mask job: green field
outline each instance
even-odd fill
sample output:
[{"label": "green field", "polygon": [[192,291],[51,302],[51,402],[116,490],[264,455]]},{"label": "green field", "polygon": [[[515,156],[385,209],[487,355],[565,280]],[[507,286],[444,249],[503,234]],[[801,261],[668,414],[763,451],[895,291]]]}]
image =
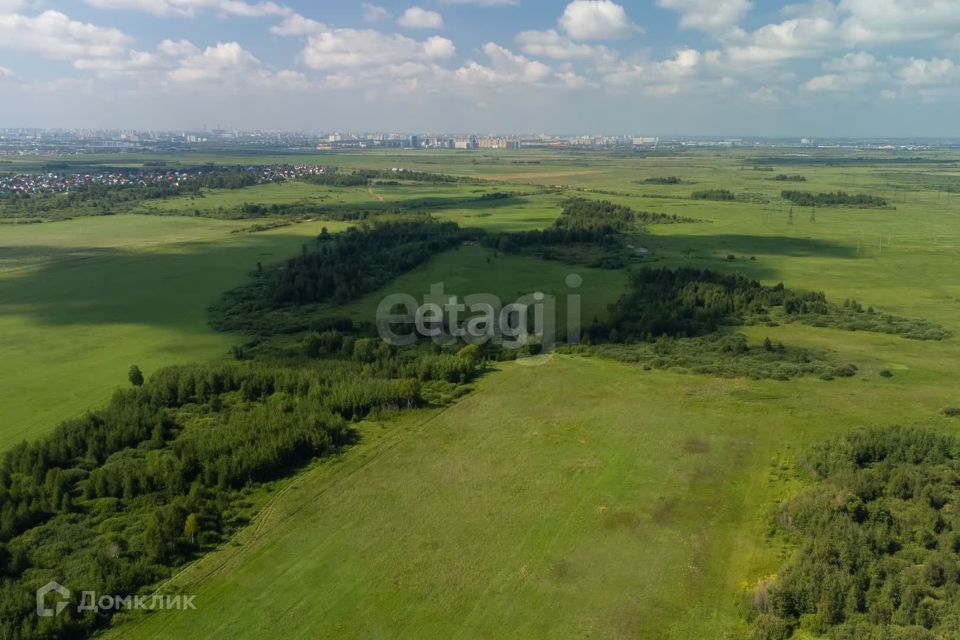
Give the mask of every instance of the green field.
[{"label": "green field", "polygon": [[[687,153],[670,157],[537,151],[513,153],[374,153],[312,156],[310,162],[377,168],[396,166],[489,179],[519,196],[487,207],[467,202],[476,186],[407,185],[380,190],[274,185],[145,204],[153,213],[218,213],[249,202],[294,203],[315,198],[339,209],[396,207],[425,198],[451,198],[432,215],[496,232],[548,226],[566,195],[598,198],[699,220],[694,223],[651,226],[642,242],[652,252],[638,263],[656,266],[688,265],[743,273],[767,283],[821,291],[838,303],[850,297],[883,312],[940,323],[955,334],[944,342],[919,342],[892,336],[791,325],[742,327],[752,344],[770,339],[826,351],[860,369],[855,377],[839,380],[749,381],[643,369],[594,358],[555,356],[541,367],[507,362],[478,380],[475,391],[447,409],[418,411],[358,424],[361,443],[271,487],[273,498],[250,527],[161,586],[165,592],[197,594],[197,611],[156,613],[117,623],[108,638],[367,638],[739,638],[747,631],[737,606],[738,595],[775,571],[791,549],[767,538],[776,504],[798,487],[797,456],[808,445],[860,425],[923,424],[955,432],[960,422],[941,416],[944,407],[960,405],[960,161],[939,152],[925,165],[877,152],[858,162],[824,151],[824,164],[811,164],[774,152]],[[51,428],[54,421],[100,403],[135,361],[149,371],[165,364],[220,357],[238,337],[214,334],[206,325],[205,308],[256,264],[296,253],[305,238],[334,223],[313,221],[261,233],[229,233],[251,221],[212,221],[201,217],[120,216],[0,229],[0,354],[16,373],[3,387],[0,446]],[[329,312],[369,321],[382,295],[399,291],[419,295],[441,280],[452,293],[492,292],[507,300],[535,290],[563,294],[565,274],[582,274],[585,321],[621,293],[627,274],[497,253],[470,245],[435,258],[374,293]],[[890,200],[884,209],[792,207],[779,196],[784,189],[873,194]],[[693,190],[728,188],[738,201],[726,203],[690,199]],[[681,185],[648,184],[646,177],[680,176]],[[777,182],[778,173],[805,175],[804,183]]]},{"label": "green field", "polygon": [[599,360],[561,357],[541,367],[510,364],[482,380],[477,392],[443,413],[413,415],[394,422],[362,424],[365,442],[335,461],[317,465],[290,484],[237,540],[190,567],[164,588],[170,592],[196,594],[198,611],[151,615],[110,635],[119,638],[221,637],[358,638],[719,638],[740,629],[733,595],[778,559],[778,549],[762,547],[768,513],[785,485],[772,479],[775,459],[790,460],[801,444],[856,425],[933,420],[949,388],[930,389],[928,368],[918,384],[892,384],[875,377],[832,383],[808,380],[790,383],[733,381],[650,372]]},{"label": "green field", "polygon": [[[126,384],[126,369],[135,362],[148,373],[164,365],[222,357],[238,339],[209,329],[206,310],[223,291],[242,282],[257,261],[274,261],[296,252],[301,244],[325,225],[306,223],[261,233],[230,233],[250,223],[212,221],[199,218],[129,216],[108,216],[44,224],[0,226],[0,356],[6,371],[0,390],[0,449],[51,430],[59,421],[103,404],[116,387]],[[334,229],[340,223],[324,223]]]}]

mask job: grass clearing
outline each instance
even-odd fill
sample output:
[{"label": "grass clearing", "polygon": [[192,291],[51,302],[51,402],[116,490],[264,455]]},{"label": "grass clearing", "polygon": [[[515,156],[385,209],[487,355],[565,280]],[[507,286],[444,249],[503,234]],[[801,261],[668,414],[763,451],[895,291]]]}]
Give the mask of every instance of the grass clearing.
[{"label": "grass clearing", "polygon": [[[224,290],[241,283],[257,261],[275,261],[295,253],[303,242],[320,232],[321,223],[306,223],[261,233],[230,233],[244,224],[179,217],[108,216],[51,223],[0,227],[0,355],[6,371],[0,393],[0,449],[52,429],[58,421],[103,404],[115,388],[126,384],[126,369],[135,362],[148,374],[159,367],[180,362],[201,361],[222,356],[236,340],[234,336],[219,334],[208,327],[206,310]],[[323,223],[334,229],[339,223]]]},{"label": "grass clearing", "polygon": [[190,567],[166,587],[170,592],[197,594],[198,612],[154,614],[118,629],[107,637],[130,639],[179,637],[189,632],[207,637],[371,638],[390,637],[445,638],[717,638],[743,631],[734,603],[737,591],[779,559],[779,548],[763,546],[767,511],[785,488],[770,462],[790,458],[802,444],[855,425],[932,417],[947,391],[917,396],[915,384],[882,388],[892,404],[872,402],[882,385],[877,380],[752,382],[648,372],[604,360],[558,357],[540,368],[510,363],[479,381],[477,392],[446,411],[360,425],[365,442],[334,461],[319,464],[295,480],[237,540]]}]

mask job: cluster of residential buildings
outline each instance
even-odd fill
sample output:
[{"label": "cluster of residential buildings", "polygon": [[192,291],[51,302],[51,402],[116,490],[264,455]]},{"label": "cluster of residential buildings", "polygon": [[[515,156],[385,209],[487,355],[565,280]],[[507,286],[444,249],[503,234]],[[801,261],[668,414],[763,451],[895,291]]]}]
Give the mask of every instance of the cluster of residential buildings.
[{"label": "cluster of residential buildings", "polygon": [[314,165],[264,165],[260,166],[231,167],[227,166],[183,169],[116,169],[79,173],[67,170],[34,174],[0,174],[0,196],[13,192],[22,194],[63,193],[92,185],[119,186],[139,186],[158,185],[181,186],[195,180],[221,173],[243,173],[252,176],[254,185],[300,179],[307,176],[323,174],[330,169]]},{"label": "cluster of residential buildings", "polygon": [[581,136],[532,135],[520,136],[472,134],[439,134],[417,135],[361,133],[335,133],[328,135],[316,145],[318,151],[389,148],[406,149],[509,150],[542,147],[590,147],[657,146],[659,138],[654,137],[618,136]]},{"label": "cluster of residential buildings", "polygon": [[178,153],[193,151],[270,151],[284,153],[307,153],[378,149],[421,149],[510,150],[529,148],[584,148],[653,149],[698,147],[731,148],[737,147],[768,148],[796,147],[916,150],[930,148],[957,148],[960,144],[957,140],[844,140],[817,141],[811,138],[742,138],[699,136],[664,137],[628,134],[614,135],[584,135],[448,133],[246,131],[204,127],[193,131],[88,130],[0,128],[0,163],[4,156],[58,156],[121,152]]}]

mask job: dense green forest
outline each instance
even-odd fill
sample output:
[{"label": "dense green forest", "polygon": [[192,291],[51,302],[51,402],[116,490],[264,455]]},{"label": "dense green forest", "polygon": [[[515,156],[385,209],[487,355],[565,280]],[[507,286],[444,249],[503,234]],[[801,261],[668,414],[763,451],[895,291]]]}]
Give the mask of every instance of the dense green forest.
[{"label": "dense green forest", "polygon": [[855,431],[814,448],[802,461],[804,472],[816,479],[806,490],[782,504],[776,517],[776,530],[793,544],[796,551],[776,575],[757,585],[746,604],[756,640],[786,640],[799,629],[835,640],[944,640],[960,637],[960,514],[956,507],[960,498],[960,442],[954,437],[919,428],[888,428]]},{"label": "dense green forest", "polygon": [[683,183],[681,178],[674,176],[668,176],[664,177],[651,177],[647,178],[643,181],[645,184],[664,185],[678,185]]},{"label": "dense green forest", "polygon": [[344,187],[365,186],[374,181],[396,181],[403,180],[407,181],[439,184],[446,183],[478,183],[482,181],[472,178],[409,170],[388,170],[356,169],[350,172],[333,171],[322,174],[306,177],[304,181],[313,184],[327,186]]},{"label": "dense green forest", "polygon": [[812,207],[845,207],[868,208],[880,208],[888,206],[888,201],[879,197],[862,194],[850,194],[840,191],[832,193],[814,193],[803,191],[788,190],[782,192],[781,197],[799,206]]},{"label": "dense green forest", "polygon": [[632,273],[630,290],[611,310],[609,320],[592,324],[588,334],[594,341],[605,340],[613,342],[652,341],[662,336],[681,337],[696,337],[714,332],[722,327],[748,323],[799,322],[816,326],[894,334],[912,339],[927,340],[942,340],[950,335],[945,329],[923,320],[910,320],[876,312],[873,308],[864,309],[858,302],[848,300],[842,305],[830,303],[822,292],[809,292],[788,289],[781,283],[771,287],[737,274],[726,274],[692,268],[664,269],[643,268]]},{"label": "dense green forest", "polygon": [[600,268],[624,268],[636,254],[626,243],[625,235],[643,233],[645,225],[658,224],[673,224],[697,222],[690,218],[653,212],[639,211],[607,201],[600,201],[581,198],[569,198],[562,204],[560,216],[547,229],[513,233],[489,234],[483,238],[484,245],[505,253],[534,255],[547,259],[559,260],[570,263],[581,263]]},{"label": "dense green forest", "polygon": [[301,254],[278,266],[258,269],[253,275],[250,283],[228,292],[212,311],[213,323],[218,329],[273,333],[277,331],[265,317],[270,311],[286,307],[330,301],[341,304],[379,288],[398,276],[441,252],[456,246],[474,236],[463,231],[454,223],[437,221],[422,215],[382,216],[339,234],[320,233],[312,246],[304,245]]},{"label": "dense green forest", "polygon": [[736,195],[727,189],[710,189],[708,190],[704,190],[696,191],[691,194],[692,199],[697,200],[728,201],[736,201]]},{"label": "dense green forest", "polygon": [[585,331],[583,346],[567,349],[579,353],[589,353],[658,369],[675,368],[708,375],[787,380],[798,376],[815,375],[827,380],[856,375],[857,369],[854,365],[836,362],[829,353],[775,343],[768,338],[761,344],[749,344],[745,336],[731,330],[740,325],[775,326],[780,323],[796,322],[815,326],[893,334],[916,340],[941,340],[951,335],[943,328],[927,321],[906,319],[880,313],[849,299],[840,305],[829,302],[823,293],[787,289],[782,283],[771,287],[737,274],[725,274],[692,268],[642,268],[632,273],[629,290],[611,307],[606,319],[595,318]]}]

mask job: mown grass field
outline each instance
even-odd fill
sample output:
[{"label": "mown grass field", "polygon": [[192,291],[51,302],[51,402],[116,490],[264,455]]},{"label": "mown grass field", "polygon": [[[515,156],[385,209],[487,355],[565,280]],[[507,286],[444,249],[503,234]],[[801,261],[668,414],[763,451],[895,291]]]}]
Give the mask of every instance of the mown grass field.
[{"label": "mown grass field", "polygon": [[[237,339],[210,329],[206,310],[224,290],[241,283],[257,261],[275,261],[298,251],[300,244],[320,231],[320,223],[305,223],[260,233],[230,233],[250,223],[212,221],[200,218],[111,216],[42,224],[0,226],[0,360],[5,368],[0,393],[0,449],[51,430],[59,421],[103,404],[115,388],[126,384],[126,369],[135,362],[147,373],[165,365],[222,357]],[[325,223],[334,230],[340,223]]]},{"label": "mown grass field", "polygon": [[[812,442],[860,425],[923,424],[956,431],[960,423],[940,415],[946,406],[960,406],[960,338],[937,343],[789,325],[743,328],[753,343],[769,338],[830,351],[861,369],[853,379],[774,381],[727,380],[637,368],[596,359],[556,357],[542,367],[506,364],[479,381],[476,391],[448,409],[359,424],[362,441],[341,457],[321,462],[284,484],[261,515],[232,542],[190,566],[163,589],[197,595],[198,611],[158,613],[117,625],[109,637],[366,638],[738,638],[745,630],[736,606],[739,592],[775,570],[788,550],[766,538],[775,502],[796,487],[796,456]],[[332,197],[346,209],[452,193],[451,205],[430,212],[463,225],[510,231],[547,226],[567,195],[610,199],[638,209],[682,215],[702,222],[650,227],[648,265],[691,265],[745,273],[767,282],[823,291],[836,302],[850,297],[885,312],[939,322],[960,336],[960,197],[960,162],[938,153],[939,164],[892,163],[893,154],[869,153],[870,162],[809,165],[771,153],[690,153],[674,158],[555,152],[489,153],[416,152],[318,156],[310,161],[379,168],[397,166],[498,180],[504,190],[525,192],[540,184],[563,189],[480,207],[455,202],[462,187],[405,187],[371,193],[365,188],[307,192],[303,185],[261,187],[199,199],[212,210],[253,202],[295,202],[311,197]],[[7,325],[0,352],[26,379],[12,404],[26,420],[51,403],[65,415],[95,404],[124,378],[127,365],[138,360],[148,370],[161,364],[219,356],[234,339],[207,330],[202,310],[223,290],[240,282],[253,264],[295,252],[306,235],[332,223],[311,222],[262,234],[229,234],[232,223],[176,218],[97,219],[104,229],[174,220],[179,234],[191,222],[200,238],[164,240],[159,228],[130,228],[130,244],[155,236],[159,244],[118,249],[105,242],[104,255],[47,259],[45,251],[18,249],[31,269],[0,271],[0,329]],[[572,270],[584,276],[585,309],[598,309],[617,296],[624,275],[523,258],[493,256],[479,247],[461,247],[339,311],[367,320],[383,294],[403,290],[418,295],[440,280],[460,294],[490,291],[506,298],[535,289],[563,293],[563,276]],[[867,193],[888,198],[895,209],[800,208],[779,199],[783,189]],[[46,236],[92,219],[31,227],[36,236],[2,246],[54,247],[72,242]],[[693,190],[729,188],[739,201],[724,203],[689,199]],[[644,179],[678,175],[681,185],[654,185]],[[805,175],[804,183],[776,182],[778,173]],[[188,203],[167,201],[154,206],[178,212]],[[123,335],[148,351],[123,351]],[[37,415],[33,434],[53,425]]]}]

